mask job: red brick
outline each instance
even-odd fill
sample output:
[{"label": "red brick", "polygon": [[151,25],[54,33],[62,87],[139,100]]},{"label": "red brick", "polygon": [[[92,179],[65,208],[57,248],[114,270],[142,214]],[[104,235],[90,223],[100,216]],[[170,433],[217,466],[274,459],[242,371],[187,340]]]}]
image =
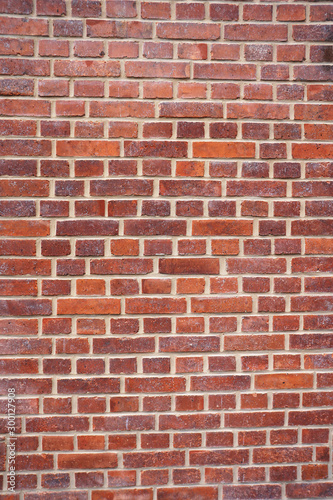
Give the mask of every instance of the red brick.
[{"label": "red brick", "polygon": [[74,55],[77,57],[102,57],[104,54],[104,46],[103,42],[97,41],[77,41],[74,45]]},{"label": "red brick", "polygon": [[[238,45],[230,44],[213,44],[211,50],[211,58],[214,60],[232,60],[234,61],[239,60],[240,56],[240,49]],[[228,85],[232,86],[235,84],[225,84]],[[237,87],[236,85],[235,88]]]},{"label": "red brick", "polygon": [[104,133],[103,127],[103,123],[99,122],[77,122],[75,125],[75,137],[84,137],[88,138],[90,137],[94,137],[98,138],[103,137]]},{"label": "red brick", "polygon": [[[0,51],[2,55],[12,55],[33,56],[34,50],[34,45],[33,40],[25,39],[16,39],[0,38]],[[17,95],[33,95],[34,82],[24,81],[18,82],[14,80],[4,80],[1,86],[3,95],[15,95],[17,91]],[[24,89],[24,83],[27,82],[27,87],[28,88]]]},{"label": "red brick", "polygon": [[148,59],[172,59],[173,51],[173,47],[171,43],[165,42],[145,42],[143,46],[143,56]]},{"label": "red brick", "polygon": [[172,82],[160,82],[143,82],[143,95],[144,99],[161,98],[172,98],[173,94]]},{"label": "red brick", "polygon": [[251,311],[252,301],[250,297],[240,297],[236,298],[195,298],[191,299],[192,308],[192,312],[198,313],[203,313],[208,312],[212,313],[239,312],[247,312]]},{"label": "red brick", "polygon": [[181,358],[176,358],[176,372],[179,373],[197,372],[201,372],[203,369],[203,359],[199,357],[179,357]]},{"label": "red brick", "polygon": [[58,454],[58,467],[61,469],[75,469],[108,468],[112,468],[117,466],[117,458],[116,454],[112,453],[87,453],[83,454]]},{"label": "red brick", "polygon": [[269,278],[243,278],[243,291],[247,293],[255,292],[266,292],[270,290],[270,287]]},{"label": "red brick", "polygon": [[252,24],[233,24],[226,26],[225,32],[225,38],[228,40],[237,40],[241,41],[243,40],[248,41],[252,40],[259,41],[287,41],[287,26],[285,25],[276,26],[267,24],[258,25]]},{"label": "red brick", "polygon": [[134,58],[138,57],[139,51],[139,47],[138,42],[133,42],[127,41],[129,42],[117,41],[111,41],[108,45],[108,54],[110,58]]},{"label": "red brick", "polygon": [[7,389],[13,387],[18,392],[16,433],[29,432],[17,439],[17,488],[27,500],[41,498],[86,500],[89,489],[93,500],[123,497],[129,500],[208,498],[312,498],[332,496],[328,480],[329,426],[332,422],[332,299],[332,190],[332,110],[330,25],[332,6],[306,2],[267,4],[224,2],[117,1],[83,0],[62,1],[0,0],[1,100],[0,182],[1,290],[0,350],[3,354],[0,409],[5,413]]},{"label": "red brick", "polygon": [[[56,57],[69,57],[69,42],[65,40],[39,40],[39,55],[43,57],[47,57],[51,56]],[[56,4],[59,6],[59,3]]]},{"label": "red brick", "polygon": [[203,43],[179,43],[178,46],[178,58],[181,59],[185,59],[198,60],[207,59],[207,44]]},{"label": "red brick", "polygon": [[117,435],[109,435],[108,442],[109,449],[115,449],[113,450],[124,449],[131,449],[135,448],[136,444],[136,436],[132,434],[121,434]]},{"label": "red brick", "polygon": [[104,95],[104,86],[102,82],[94,81],[79,80],[74,82],[74,95],[77,97],[103,97]]},{"label": "red brick", "polygon": [[259,498],[267,498],[276,499],[280,498],[281,494],[281,486],[277,485],[236,485],[234,486],[226,486],[223,488],[226,496],[230,498],[235,500],[241,496],[245,498],[250,498],[253,496]]},{"label": "red brick", "polygon": [[218,274],[219,270],[219,264],[217,259],[203,259],[189,258],[185,259],[177,258],[173,259],[170,258],[166,259],[160,259],[159,264],[159,269],[161,274]]},{"label": "red brick", "polygon": [[284,348],[284,335],[254,335],[248,336],[240,335],[238,336],[226,336],[224,343],[226,351],[230,351],[239,350],[241,346],[243,350],[249,351],[266,350],[279,350]]},{"label": "red brick", "polygon": [[227,21],[237,21],[238,19],[238,6],[233,5],[229,4],[222,4],[214,3],[210,5],[210,16],[213,21],[220,21],[218,20]]},{"label": "red brick", "polygon": [[259,258],[255,259],[247,258],[242,259],[228,259],[227,262],[228,271],[231,273],[240,274],[246,273],[257,274],[284,273],[286,270],[286,264],[285,259],[281,258],[274,259],[266,258]]},{"label": "red brick", "polygon": [[218,351],[220,346],[220,342],[218,337],[214,336],[206,336],[205,338],[192,336],[190,337],[179,336],[177,337],[166,337],[160,339],[160,352],[187,352]]},{"label": "red brick", "polygon": [[1,12],[11,14],[9,13],[18,14],[31,14],[33,9],[33,5],[31,1],[29,0],[22,0],[24,1],[20,1],[13,5],[7,2],[2,2],[1,7]]},{"label": "red brick", "polygon": [[131,62],[125,62],[125,73],[127,77],[132,78],[148,77],[149,78],[188,78],[189,74],[189,66],[187,63],[179,62],[157,62],[145,61],[141,62],[137,61]]},{"label": "red brick", "polygon": [[145,18],[152,19],[170,19],[170,12],[171,14],[170,5],[166,2],[143,2],[141,6],[141,12],[142,18],[147,19]]},{"label": "red brick", "polygon": [[272,19],[272,7],[268,5],[267,5],[260,7],[256,5],[245,5],[244,7],[243,18],[245,21],[271,21]]},{"label": "red brick", "polygon": [[232,332],[236,331],[237,327],[237,319],[234,317],[211,317],[210,320],[210,331],[213,333],[228,332]]},{"label": "red brick", "polygon": [[100,299],[102,300],[94,299],[58,299],[58,314],[120,314],[120,302],[116,299]]},{"label": "red brick", "polygon": [[268,44],[260,45],[262,44],[254,45],[246,45],[245,48],[245,57],[247,61],[272,61],[273,57],[272,52],[272,45],[266,45]]},{"label": "red brick", "polygon": [[223,78],[235,80],[241,80],[243,75],[248,80],[255,80],[255,66],[252,64],[247,64],[239,65],[241,64],[218,63],[194,63],[194,74],[195,78],[204,79],[219,79]]},{"label": "red brick", "polygon": [[126,312],[129,314],[169,314],[184,313],[186,305],[185,299],[157,298],[135,298],[131,299],[126,299]]},{"label": "red brick", "polygon": [[136,482],[136,473],[133,469],[133,471],[109,471],[108,474],[108,486],[111,487],[118,487],[135,486]]},{"label": "red brick", "polygon": [[212,86],[212,98],[215,99],[238,99],[240,96],[240,88],[238,84],[232,83],[213,83]]},{"label": "red brick", "polygon": [[151,485],[160,485],[167,484],[168,482],[168,472],[167,470],[159,469],[153,470],[155,469],[148,469],[150,470],[142,471],[141,474],[141,484],[146,486]]},{"label": "red brick", "polygon": [[96,141],[92,142],[90,141],[70,140],[67,141],[58,141],[57,146],[57,155],[61,157],[62,156],[88,157],[93,156],[119,156],[119,142]]},{"label": "red brick", "polygon": [[108,1],[106,4],[106,10],[107,16],[112,18],[116,17],[125,18],[131,18],[136,17],[137,14],[135,2],[129,0],[124,2],[118,1]]},{"label": "red brick", "polygon": [[77,220],[69,220],[65,221],[59,221],[57,225],[57,236],[72,236],[76,235],[85,236],[100,235],[98,236],[114,235],[118,233],[118,224],[114,221],[88,220],[90,221]]},{"label": "red brick", "polygon": [[219,26],[215,25],[202,23],[198,24],[194,23],[157,23],[157,36],[160,38],[179,39],[197,39],[214,40],[220,37],[220,30]]}]

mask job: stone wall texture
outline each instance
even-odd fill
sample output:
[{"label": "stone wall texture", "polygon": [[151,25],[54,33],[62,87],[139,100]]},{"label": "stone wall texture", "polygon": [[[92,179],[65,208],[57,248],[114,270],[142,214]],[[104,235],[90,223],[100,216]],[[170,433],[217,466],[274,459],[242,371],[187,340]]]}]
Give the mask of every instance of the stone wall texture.
[{"label": "stone wall texture", "polygon": [[[0,197],[0,342],[1,440],[2,500],[208,500],[333,498],[332,459],[333,388],[333,126],[332,3],[312,0],[240,1],[0,0]],[[14,387],[16,396],[16,491],[8,490],[7,392]]]}]

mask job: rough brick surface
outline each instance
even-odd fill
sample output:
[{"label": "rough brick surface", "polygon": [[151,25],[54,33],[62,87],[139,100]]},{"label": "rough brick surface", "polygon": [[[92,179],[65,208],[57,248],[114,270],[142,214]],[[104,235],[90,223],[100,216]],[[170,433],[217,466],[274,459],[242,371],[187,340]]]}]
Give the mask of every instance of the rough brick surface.
[{"label": "rough brick surface", "polygon": [[332,457],[333,390],[333,201],[333,98],[332,3],[324,0],[0,0],[0,315],[1,433],[6,434],[7,388],[16,389],[16,493],[7,491],[5,442],[0,442],[3,499],[10,500],[210,500],[333,498]]}]

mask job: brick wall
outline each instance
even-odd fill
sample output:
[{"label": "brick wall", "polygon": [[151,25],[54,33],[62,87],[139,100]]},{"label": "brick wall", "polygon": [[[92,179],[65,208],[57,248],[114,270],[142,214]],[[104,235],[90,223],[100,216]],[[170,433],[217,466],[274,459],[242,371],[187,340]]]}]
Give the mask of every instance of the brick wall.
[{"label": "brick wall", "polygon": [[[5,473],[0,498],[18,500],[196,500],[333,498],[331,430],[333,419],[333,278],[332,125],[332,6],[331,2],[208,1],[0,0],[0,94],[0,174],[1,288],[0,313],[1,428],[6,436],[7,388],[16,389],[16,493],[8,493]],[[5,471],[6,442],[2,441],[1,469]]]}]

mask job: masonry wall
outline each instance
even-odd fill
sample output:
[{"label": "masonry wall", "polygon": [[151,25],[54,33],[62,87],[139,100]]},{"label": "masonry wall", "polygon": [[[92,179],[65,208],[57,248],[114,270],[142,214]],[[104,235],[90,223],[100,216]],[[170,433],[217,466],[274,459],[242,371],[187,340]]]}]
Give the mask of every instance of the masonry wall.
[{"label": "masonry wall", "polygon": [[[333,308],[332,95],[332,3],[309,1],[162,1],[0,0],[0,94],[0,195],[0,278],[1,429],[7,440],[7,389],[16,390],[16,490],[10,493],[4,471],[2,499],[13,500],[196,500],[333,498],[332,464],[333,380]],[[2,440],[1,470],[8,468],[9,450]]]}]

